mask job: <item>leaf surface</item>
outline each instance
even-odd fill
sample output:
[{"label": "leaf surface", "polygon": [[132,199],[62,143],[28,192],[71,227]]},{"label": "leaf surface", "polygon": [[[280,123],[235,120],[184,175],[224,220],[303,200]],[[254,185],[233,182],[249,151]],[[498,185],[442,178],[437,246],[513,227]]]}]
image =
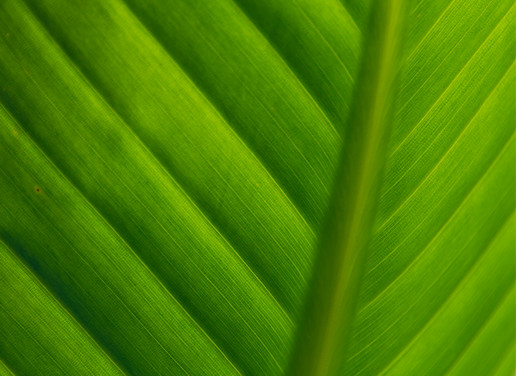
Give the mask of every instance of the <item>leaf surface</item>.
[{"label": "leaf surface", "polygon": [[[369,1],[306,0],[126,1],[4,0],[0,8],[0,375],[94,374],[104,375],[280,375],[286,372],[297,341],[311,342],[302,332],[303,306],[311,284],[323,237],[341,158],[352,164],[358,158],[350,119],[354,108],[372,109],[372,103],[355,99],[365,81],[359,72],[385,68],[382,62],[364,62],[371,9],[379,5]],[[371,224],[359,229],[368,240],[365,269],[360,279],[356,314],[347,319],[353,330],[342,337],[348,349],[337,353],[338,375],[408,374],[513,375],[515,364],[516,196],[516,77],[514,36],[516,5],[511,1],[422,0],[410,2],[395,93],[382,98],[393,109],[392,134],[380,139],[388,157],[379,159],[385,167],[374,188],[378,206]]]}]

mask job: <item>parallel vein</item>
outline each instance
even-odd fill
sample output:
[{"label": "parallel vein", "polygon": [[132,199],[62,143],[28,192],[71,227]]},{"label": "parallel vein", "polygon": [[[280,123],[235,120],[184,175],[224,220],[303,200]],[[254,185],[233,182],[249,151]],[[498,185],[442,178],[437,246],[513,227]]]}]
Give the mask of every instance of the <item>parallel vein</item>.
[{"label": "parallel vein", "polygon": [[[50,164],[52,164],[55,169],[73,188],[77,193],[105,223],[118,238],[131,252],[139,261],[141,265],[145,268],[162,287],[184,312],[198,327],[201,332],[203,332],[207,339],[213,343],[213,344],[236,370],[239,369],[228,359],[226,354],[214,341],[212,337],[208,335],[199,322],[195,320],[184,306],[171,292],[163,283],[161,280],[140,257],[115,228],[111,224],[107,219],[96,207],[64,173],[52,160],[36,142],[25,130],[7,109],[3,105],[3,107],[9,114],[14,121],[31,141],[36,148],[42,153]],[[170,354],[168,355],[182,368],[181,364]],[[168,353],[168,352],[157,339],[154,340],[163,347],[164,351]],[[104,281],[106,286],[111,289],[108,284]],[[75,248],[70,244],[71,248],[75,250]],[[148,364],[153,364],[150,360]],[[125,304],[121,299],[122,304]],[[141,325],[146,328],[144,324]],[[150,332],[149,334],[154,337]],[[81,257],[79,253],[76,253]],[[103,280],[101,276],[99,277]]]}]

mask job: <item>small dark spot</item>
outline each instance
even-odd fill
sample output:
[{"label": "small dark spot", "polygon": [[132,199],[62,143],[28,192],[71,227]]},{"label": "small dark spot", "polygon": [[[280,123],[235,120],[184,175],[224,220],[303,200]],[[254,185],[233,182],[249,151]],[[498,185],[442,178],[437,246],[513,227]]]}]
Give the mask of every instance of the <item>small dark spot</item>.
[{"label": "small dark spot", "polygon": [[36,187],[35,190],[37,193],[40,193],[40,188],[38,187]]}]

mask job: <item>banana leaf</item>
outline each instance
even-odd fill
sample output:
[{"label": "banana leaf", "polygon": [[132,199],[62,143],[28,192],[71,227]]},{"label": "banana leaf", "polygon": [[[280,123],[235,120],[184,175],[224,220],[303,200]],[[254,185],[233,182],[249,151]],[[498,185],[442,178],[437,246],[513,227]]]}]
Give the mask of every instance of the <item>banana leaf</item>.
[{"label": "banana leaf", "polygon": [[516,4],[510,0],[80,0],[0,0],[0,375],[307,375],[513,375],[516,370],[516,135]]}]

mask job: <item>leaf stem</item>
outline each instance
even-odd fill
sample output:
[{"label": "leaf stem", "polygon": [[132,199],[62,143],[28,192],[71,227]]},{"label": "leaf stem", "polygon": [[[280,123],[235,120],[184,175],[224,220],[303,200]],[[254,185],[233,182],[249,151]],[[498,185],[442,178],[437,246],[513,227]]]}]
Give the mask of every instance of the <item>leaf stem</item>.
[{"label": "leaf stem", "polygon": [[375,212],[390,130],[392,106],[395,90],[395,83],[400,64],[400,48],[406,15],[406,0],[381,0],[374,3],[368,37],[364,48],[363,67],[356,91],[356,98],[349,123],[349,128],[337,175],[334,195],[326,227],[323,232],[320,250],[313,274],[312,289],[308,297],[306,311],[298,333],[297,344],[291,360],[290,374],[296,376],[326,376],[340,374],[345,360],[345,350],[350,336],[360,281],[374,222]]}]

